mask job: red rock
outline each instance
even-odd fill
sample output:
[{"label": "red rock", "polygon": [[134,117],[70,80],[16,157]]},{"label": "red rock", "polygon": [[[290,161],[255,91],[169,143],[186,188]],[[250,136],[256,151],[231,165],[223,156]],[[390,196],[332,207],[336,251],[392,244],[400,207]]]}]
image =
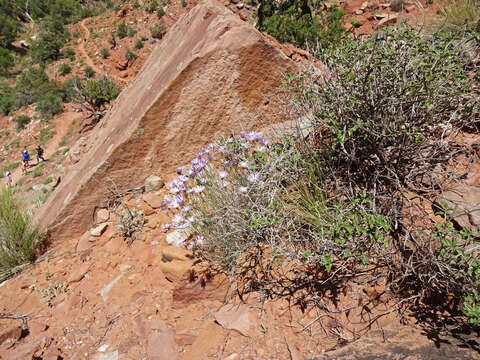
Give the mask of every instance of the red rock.
[{"label": "red rock", "polygon": [[410,13],[414,12],[417,8],[417,6],[415,5],[409,5],[405,7],[405,11],[408,13]]},{"label": "red rock", "polygon": [[247,337],[254,336],[255,332],[258,327],[256,327],[255,320],[247,305],[243,304],[238,305],[234,304],[228,304],[219,309],[214,315],[215,319],[220,325],[226,329],[238,331],[241,334]]},{"label": "red rock", "polygon": [[82,263],[79,267],[75,268],[73,272],[70,275],[68,279],[68,283],[75,283],[81,281],[88,272],[90,269],[92,265],[88,263]]},{"label": "red rock", "polygon": [[48,329],[48,325],[44,322],[40,320],[36,319],[33,319],[29,321],[28,322],[29,333],[34,336],[40,334]]},{"label": "red rock", "polygon": [[3,344],[6,340],[10,339],[14,342],[20,339],[22,332],[22,328],[17,325],[13,325],[0,332],[0,344]]},{"label": "red rock", "polygon": [[385,27],[393,24],[397,23],[397,15],[388,15],[388,16],[380,20],[378,24],[377,23],[377,28]]},{"label": "red rock", "polygon": [[180,346],[192,345],[198,335],[198,330],[180,330],[182,331],[177,331],[175,337],[176,344]]},{"label": "red rock", "polygon": [[91,236],[89,231],[86,231],[80,238],[76,246],[76,250],[77,252],[81,252],[86,250],[90,248],[92,245],[92,243],[90,241]]},{"label": "red rock", "polygon": [[143,195],[143,200],[151,207],[155,209],[161,208],[164,205],[163,200],[164,200],[163,197],[160,196],[154,193],[147,193]]},{"label": "red rock", "polygon": [[357,15],[360,15],[364,13],[365,12],[361,9],[359,9],[355,11],[356,16]]}]

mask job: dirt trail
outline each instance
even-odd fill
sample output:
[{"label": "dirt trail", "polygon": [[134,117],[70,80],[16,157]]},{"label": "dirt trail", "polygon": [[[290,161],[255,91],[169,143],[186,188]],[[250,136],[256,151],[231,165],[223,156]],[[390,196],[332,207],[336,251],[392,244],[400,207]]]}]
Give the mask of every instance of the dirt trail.
[{"label": "dirt trail", "polygon": [[82,32],[82,36],[83,42],[81,39],[78,45],[78,49],[83,57],[85,58],[86,64],[92,68],[95,72],[95,73],[107,75],[112,78],[113,78],[118,82],[125,85],[127,81],[117,76],[112,73],[107,73],[105,68],[102,69],[96,65],[88,53],[85,47],[85,43],[90,39],[90,32],[88,28],[84,23],[89,20],[88,18],[79,22],[80,27]]}]

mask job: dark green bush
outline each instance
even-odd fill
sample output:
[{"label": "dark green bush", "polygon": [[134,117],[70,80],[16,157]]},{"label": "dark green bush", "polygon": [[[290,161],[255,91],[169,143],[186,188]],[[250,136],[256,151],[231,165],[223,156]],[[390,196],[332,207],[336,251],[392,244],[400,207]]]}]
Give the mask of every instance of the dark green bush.
[{"label": "dark green bush", "polygon": [[8,72],[9,69],[13,67],[14,63],[14,59],[11,53],[8,49],[1,47],[0,48],[0,74],[4,74]]},{"label": "dark green bush", "polygon": [[304,47],[308,44],[315,47],[318,43],[321,47],[325,47],[339,43],[344,36],[345,32],[342,18],[344,14],[343,10],[336,7],[329,8],[326,13],[321,13],[317,16],[312,15],[312,12],[309,7],[298,7],[296,3],[291,0],[291,4],[288,8],[286,3],[281,7],[273,11],[273,14],[263,19],[261,29],[274,37],[282,43],[291,43],[299,47]]},{"label": "dark green bush", "polygon": [[16,103],[17,106],[22,106],[31,104],[37,101],[43,95],[50,92],[59,90],[56,84],[52,82],[50,82],[43,68],[31,68],[22,74],[15,87]]},{"label": "dark green bush", "polygon": [[66,58],[70,59],[70,61],[74,61],[75,59],[75,52],[72,48],[68,47],[62,52],[62,56]]},{"label": "dark green bush", "polygon": [[59,114],[63,112],[63,101],[62,97],[55,93],[51,92],[40,97],[36,105],[35,110],[40,113],[43,119],[51,119],[55,115]]},{"label": "dark green bush", "polygon": [[18,131],[22,129],[31,121],[30,117],[29,117],[25,115],[19,115],[21,116],[17,116],[14,120],[16,124],[16,130]]},{"label": "dark green bush", "polygon": [[15,102],[15,97],[13,89],[7,86],[3,88],[0,88],[0,113],[5,114],[3,115],[8,115],[10,111],[14,106],[16,101]]}]

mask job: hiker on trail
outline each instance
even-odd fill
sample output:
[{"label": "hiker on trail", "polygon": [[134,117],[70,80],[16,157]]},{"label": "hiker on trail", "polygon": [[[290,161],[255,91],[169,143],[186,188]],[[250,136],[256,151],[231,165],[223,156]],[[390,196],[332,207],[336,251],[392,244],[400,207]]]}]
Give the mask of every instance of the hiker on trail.
[{"label": "hiker on trail", "polygon": [[6,183],[7,187],[11,187],[12,185],[12,176],[10,172],[8,170],[6,173]]},{"label": "hiker on trail", "polygon": [[22,171],[25,174],[27,168],[29,164],[30,159],[30,155],[26,149],[24,149],[22,153],[23,158],[22,163],[23,164]]},{"label": "hiker on trail", "polygon": [[46,160],[43,158],[44,150],[39,144],[38,147],[36,149],[37,155],[36,153],[37,165],[39,162],[41,158],[42,162]]}]

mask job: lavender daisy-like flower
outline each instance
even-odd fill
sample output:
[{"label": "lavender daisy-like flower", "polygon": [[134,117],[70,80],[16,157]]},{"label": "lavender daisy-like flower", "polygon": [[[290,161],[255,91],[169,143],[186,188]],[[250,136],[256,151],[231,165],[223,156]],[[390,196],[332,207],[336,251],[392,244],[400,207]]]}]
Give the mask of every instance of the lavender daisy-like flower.
[{"label": "lavender daisy-like flower", "polygon": [[196,246],[201,246],[203,245],[205,241],[203,236],[197,236],[194,241]]},{"label": "lavender daisy-like flower", "polygon": [[185,220],[184,216],[181,214],[177,214],[173,217],[172,222],[172,224],[175,226],[177,226],[183,223]]},{"label": "lavender daisy-like flower", "polygon": [[203,192],[205,187],[201,185],[197,186],[193,188],[192,187],[193,193],[199,193]]},{"label": "lavender daisy-like flower", "polygon": [[183,213],[187,213],[193,208],[189,205],[185,205],[187,206],[184,206],[181,210]]},{"label": "lavender daisy-like flower", "polygon": [[164,209],[163,212],[165,215],[168,215],[169,213],[168,209]]},{"label": "lavender daisy-like flower", "polygon": [[239,163],[239,167],[246,169],[248,169],[248,165],[249,166],[247,161],[242,161]]},{"label": "lavender daisy-like flower", "polygon": [[174,246],[179,247],[183,247],[184,245],[184,241],[186,240],[179,238],[181,239],[176,239],[173,243]]},{"label": "lavender daisy-like flower", "polygon": [[170,229],[171,227],[171,223],[167,223],[167,224],[162,225],[161,229],[163,230],[161,231],[165,231]]},{"label": "lavender daisy-like flower", "polygon": [[228,187],[230,184],[228,181],[222,181],[221,183],[221,187],[224,188]]},{"label": "lavender daisy-like flower", "polygon": [[220,171],[218,174],[219,178],[221,179],[225,179],[228,175],[229,174],[225,171]]},{"label": "lavender daisy-like flower", "polygon": [[263,146],[257,146],[255,149],[256,152],[266,152],[267,150],[267,148],[266,147],[262,145]]},{"label": "lavender daisy-like flower", "polygon": [[206,178],[200,178],[199,181],[200,184],[203,185],[207,184],[208,183],[208,179]]},{"label": "lavender daisy-like flower", "polygon": [[195,175],[195,173],[192,167],[190,167],[185,171],[185,175],[189,177],[193,177],[191,176]]},{"label": "lavender daisy-like flower", "polygon": [[259,174],[257,173],[253,173],[249,175],[247,179],[248,179],[248,181],[252,183],[258,181],[259,177]]},{"label": "lavender daisy-like flower", "polygon": [[248,188],[244,186],[241,186],[238,188],[239,192],[244,194],[247,193],[248,189]]},{"label": "lavender daisy-like flower", "polygon": [[179,167],[177,167],[176,170],[177,174],[182,174],[183,168],[185,167],[181,166]]}]

